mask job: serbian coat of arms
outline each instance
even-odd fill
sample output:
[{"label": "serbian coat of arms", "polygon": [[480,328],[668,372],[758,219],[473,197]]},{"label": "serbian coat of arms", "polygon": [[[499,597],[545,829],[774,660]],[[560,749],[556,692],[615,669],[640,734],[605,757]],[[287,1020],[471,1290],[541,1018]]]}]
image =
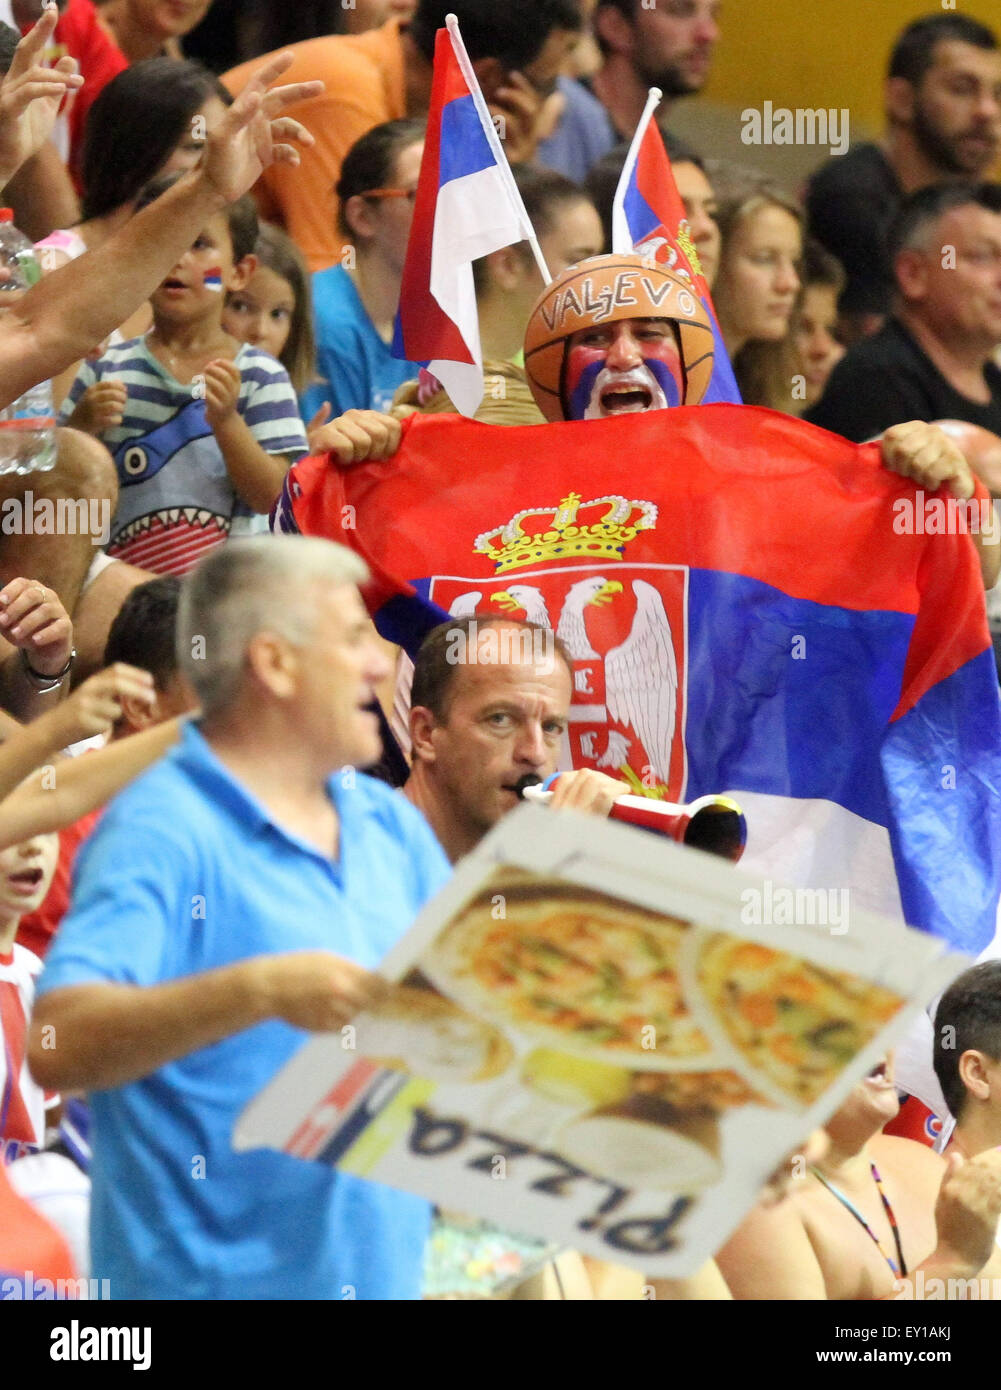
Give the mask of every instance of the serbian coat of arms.
[{"label": "serbian coat of arms", "polygon": [[555,507],[522,510],[506,524],[475,538],[474,553],[494,561],[493,578],[437,574],[432,580],[427,597],[452,617],[497,614],[526,619],[556,633],[573,662],[573,700],[562,762],[568,767],[593,767],[628,781],[636,793],[683,801],[686,781],[685,746],[688,568],[684,566],[628,562],[624,549],[637,534],[656,528],[657,508],[653,503],[612,495],[586,501],[572,492]]}]

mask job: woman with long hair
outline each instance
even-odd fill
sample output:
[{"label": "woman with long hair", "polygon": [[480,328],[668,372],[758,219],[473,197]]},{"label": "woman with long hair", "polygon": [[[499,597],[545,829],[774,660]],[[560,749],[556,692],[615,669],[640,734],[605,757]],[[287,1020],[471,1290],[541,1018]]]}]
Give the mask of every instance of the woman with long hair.
[{"label": "woman with long hair", "polygon": [[784,410],[793,409],[793,381],[796,363],[793,322],[800,286],[800,266],[803,248],[803,214],[793,197],[761,177],[711,167],[710,176],[719,201],[715,216],[722,238],[720,263],[713,289],[714,307],[744,402]]}]

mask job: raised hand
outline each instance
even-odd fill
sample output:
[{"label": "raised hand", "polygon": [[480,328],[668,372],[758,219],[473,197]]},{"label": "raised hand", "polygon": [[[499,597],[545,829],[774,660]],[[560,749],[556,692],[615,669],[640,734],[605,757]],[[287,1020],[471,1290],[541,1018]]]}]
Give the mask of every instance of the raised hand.
[{"label": "raised hand", "polygon": [[296,144],[310,145],[315,142],[308,130],[297,121],[281,114],[290,107],[320,94],[324,83],[317,81],[268,88],[293,62],[293,54],[283,51],[264,64],[227,111],[225,116],[207,139],[200,173],[226,203],[234,201],[250,189],[264,169],[275,163],[299,164],[300,159]]},{"label": "raised hand", "polygon": [[534,157],[539,141],[550,134],[563,107],[563,98],[555,93],[548,97],[541,94],[522,73],[514,71],[507,74],[504,85],[498,89],[490,103],[491,114],[504,118],[503,135],[505,152],[510,163],[528,162]]},{"label": "raised hand", "polygon": [[935,1207],[935,1218],[938,1237],[937,1256],[967,1267],[974,1274],[986,1264],[992,1253],[1001,1213],[1001,1150],[991,1149],[965,1161],[958,1153],[951,1153]]},{"label": "raised hand", "polygon": [[59,706],[58,714],[65,745],[108,732],[121,716],[123,699],[129,698],[151,706],[156,694],[152,676],[148,672],[123,663],[117,663],[90,677]]},{"label": "raised hand", "polygon": [[50,137],[63,101],[67,99],[67,108],[84,79],[78,74],[76,59],[64,56],[51,68],[42,64],[43,55],[52,38],[59,16],[54,4],[46,7],[40,19],[18,45],[9,70],[0,83],[0,182],[7,182],[22,164],[37,152]]}]

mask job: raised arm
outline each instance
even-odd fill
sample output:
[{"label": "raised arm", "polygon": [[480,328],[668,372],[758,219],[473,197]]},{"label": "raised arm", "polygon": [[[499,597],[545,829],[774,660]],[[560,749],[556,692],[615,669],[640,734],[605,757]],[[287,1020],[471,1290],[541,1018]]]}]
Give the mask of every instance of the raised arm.
[{"label": "raised arm", "polygon": [[[1001,1150],[994,1149],[983,1152],[971,1160],[965,1160],[956,1152],[949,1155],[935,1209],[937,1244],[931,1255],[910,1272],[907,1278],[897,1280],[892,1298],[913,1299],[923,1297],[940,1299],[950,1280],[973,1282],[992,1258],[1001,1210]],[[969,1297],[985,1296],[978,1291]]]},{"label": "raised arm", "polygon": [[[0,849],[8,848],[36,835],[61,830],[103,805],[168,751],[178,739],[182,720],[174,719],[112,743],[83,757],[64,759],[25,781],[0,804]],[[43,723],[41,718],[24,731],[25,740]],[[33,764],[36,768],[51,749]]]},{"label": "raised arm", "polygon": [[300,124],[280,114],[288,107],[322,91],[321,83],[296,84],[265,90],[292,62],[291,54],[279,54],[261,69],[207,140],[204,160],[198,170],[188,174],[99,247],[47,276],[12,307],[0,322],[0,405],[8,404],[30,386],[66,368],[114,330],[145,301],[214,214],[248,190],[264,168],[273,163],[298,163],[299,155],[291,141],[307,144],[313,139]]},{"label": "raised arm", "polygon": [[[24,727],[15,724],[0,747],[0,845],[6,847],[20,842],[32,834],[59,828],[57,824],[37,824],[33,830],[23,829],[24,821],[12,826],[6,815],[13,798],[21,805],[32,796],[30,785],[14,791],[24,779],[70,744],[106,732],[121,713],[120,700],[124,695],[149,703],[154,697],[153,678],[147,673],[124,664],[117,664],[92,677],[68,698]],[[54,797],[45,777],[34,789],[34,794],[50,800]],[[61,824],[69,824],[94,806],[86,806]],[[36,811],[36,820],[52,816],[51,810],[40,817]],[[81,775],[76,774],[76,786],[80,785]]]}]

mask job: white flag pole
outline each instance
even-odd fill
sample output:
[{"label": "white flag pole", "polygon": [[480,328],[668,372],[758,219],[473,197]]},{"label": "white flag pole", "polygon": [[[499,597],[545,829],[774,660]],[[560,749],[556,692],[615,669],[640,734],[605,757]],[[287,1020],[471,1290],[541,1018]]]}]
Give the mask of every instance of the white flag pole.
[{"label": "white flag pole", "polygon": [[456,59],[469,87],[486,137],[502,174],[502,179],[510,200],[531,247],[535,260],[545,285],[551,284],[552,279],[533,227],[529,218],[483,95],[460,33],[457,18],[453,13],[446,16],[446,23]]},{"label": "white flag pole", "polygon": [[646,104],[630,145],[613,203],[612,222],[612,251],[616,254],[632,254],[633,247],[624,208],[625,196],[631,171],[634,166],[647,127],[662,99],[662,91],[654,87],[649,90]]}]

